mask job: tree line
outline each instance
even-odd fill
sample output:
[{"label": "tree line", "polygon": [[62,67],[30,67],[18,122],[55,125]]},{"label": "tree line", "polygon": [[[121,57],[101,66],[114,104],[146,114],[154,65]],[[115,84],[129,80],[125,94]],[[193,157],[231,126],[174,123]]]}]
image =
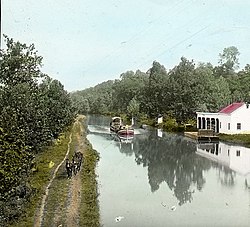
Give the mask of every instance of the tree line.
[{"label": "tree line", "polygon": [[47,75],[41,72],[42,58],[35,49],[34,44],[28,45],[17,42],[5,35],[6,49],[0,50],[0,153],[0,225],[10,219],[18,215],[21,209],[23,202],[28,199],[31,193],[32,189],[29,185],[29,178],[34,159],[39,153],[43,152],[44,148],[52,143],[73,121],[75,114],[73,110],[70,96],[59,81],[51,78]]},{"label": "tree line", "polygon": [[129,71],[121,74],[119,79],[106,81],[93,87],[71,93],[73,104],[79,113],[93,113],[98,114],[117,113],[115,114],[125,113],[130,116],[144,117],[153,119],[160,114],[165,115],[176,123],[186,123],[191,119],[195,119],[195,115],[196,111],[203,111],[216,112],[221,108],[235,101],[250,101],[250,88],[248,85],[250,81],[250,66],[248,63],[243,70],[239,70],[239,57],[240,53],[236,47],[232,46],[223,50],[219,55],[218,65],[214,66],[210,63],[200,63],[196,65],[193,60],[189,60],[184,57],[181,58],[179,64],[168,70],[158,62],[154,61],[151,68],[146,73],[139,70],[135,72]]}]

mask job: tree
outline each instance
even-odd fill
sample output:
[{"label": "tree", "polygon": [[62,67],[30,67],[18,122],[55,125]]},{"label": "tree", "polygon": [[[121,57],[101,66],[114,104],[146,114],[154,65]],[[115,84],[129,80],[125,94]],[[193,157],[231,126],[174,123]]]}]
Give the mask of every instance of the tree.
[{"label": "tree", "polygon": [[29,163],[32,157],[29,151],[29,147],[27,146],[20,140],[17,141],[13,136],[7,135],[1,127],[0,130],[0,200],[7,200],[10,195],[12,194],[11,189],[19,185],[21,181],[28,177],[27,170],[30,163]]},{"label": "tree", "polygon": [[1,87],[0,106],[1,110],[0,121],[0,127],[2,127],[7,134],[12,135],[17,139],[21,139],[25,144],[36,148],[40,147],[38,141],[41,141],[41,138],[38,138],[36,133],[40,132],[42,116],[42,112],[40,108],[38,90],[38,83],[37,79],[45,76],[40,72],[40,68],[42,61],[42,57],[38,56],[33,44],[29,46],[16,42],[6,36],[5,37],[7,49],[0,52],[0,79]]},{"label": "tree", "polygon": [[45,126],[47,126],[49,130],[51,135],[51,139],[57,138],[62,131],[64,130],[66,126],[70,125],[74,117],[73,109],[71,100],[69,94],[65,91],[63,86],[60,81],[54,80],[47,76],[39,86],[42,106],[44,111],[45,118],[43,121]]},{"label": "tree", "polygon": [[113,85],[112,88],[112,109],[117,112],[121,111],[125,113],[126,112],[130,102],[134,97],[136,100],[139,95],[140,97],[140,93],[145,83],[145,74],[144,74],[139,71],[135,73],[131,71],[129,71],[124,73],[119,76],[123,79],[119,80],[116,80]]},{"label": "tree", "polygon": [[[24,198],[28,197],[29,186],[28,181],[28,177],[30,173],[31,163],[37,152],[40,151],[62,132],[73,121],[74,115],[72,111],[71,100],[68,93],[64,89],[62,84],[58,80],[53,80],[41,72],[40,68],[42,61],[42,57],[38,56],[33,44],[29,46],[16,42],[5,36],[7,49],[0,51],[0,110],[1,108],[0,120],[0,205],[2,209],[0,209],[0,216],[7,219],[18,215],[21,208],[20,204],[24,204]],[[13,207],[17,207],[16,211]]]},{"label": "tree", "polygon": [[223,106],[224,106],[230,102],[230,92],[227,80],[222,77],[214,77],[213,72],[213,68],[211,64],[200,64],[195,70],[195,85],[193,88],[195,96],[197,110],[200,111],[216,112]]},{"label": "tree", "polygon": [[0,83],[6,87],[9,86],[14,86],[21,83],[27,83],[31,85],[37,83],[36,79],[43,77],[43,75],[40,70],[40,67],[42,63],[42,57],[37,55],[37,51],[35,50],[34,43],[28,46],[19,42],[15,42],[11,39],[4,35],[6,43],[7,49],[6,51],[2,50],[0,52],[0,65],[1,63],[0,72]]},{"label": "tree", "polygon": [[164,66],[159,63],[155,61],[154,60],[152,67],[148,70],[147,75],[148,73],[149,77],[145,86],[144,90],[142,91],[143,97],[142,101],[141,102],[142,110],[151,117],[155,117],[164,112],[165,108],[165,106],[169,106],[167,105],[163,105],[164,101],[167,97],[169,80],[168,74]]},{"label": "tree", "polygon": [[128,113],[132,116],[134,116],[138,115],[139,111],[140,104],[134,97],[129,103],[128,107],[127,108]]},{"label": "tree", "polygon": [[193,62],[186,59],[186,58],[182,57],[180,62],[178,66],[174,67],[169,73],[170,77],[170,83],[171,107],[177,122],[185,122],[188,118],[193,118],[196,110],[197,104],[195,88],[196,84],[195,77],[195,66]]},{"label": "tree", "polygon": [[214,74],[218,76],[224,76],[233,75],[235,72],[239,67],[239,58],[240,53],[236,47],[235,46],[231,46],[227,48],[224,48],[223,52],[219,54],[219,66],[215,67],[214,70]]},{"label": "tree", "polygon": [[227,79],[231,93],[232,98],[231,96],[232,101],[241,101],[250,102],[250,90],[249,86],[250,80],[250,66],[247,64],[244,69],[238,72],[237,75],[229,77]]}]

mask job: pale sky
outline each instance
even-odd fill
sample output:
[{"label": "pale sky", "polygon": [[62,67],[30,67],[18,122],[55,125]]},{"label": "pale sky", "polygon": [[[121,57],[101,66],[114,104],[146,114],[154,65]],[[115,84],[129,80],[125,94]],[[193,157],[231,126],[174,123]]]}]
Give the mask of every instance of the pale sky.
[{"label": "pale sky", "polygon": [[[240,53],[239,62],[242,69],[250,60],[250,0],[244,0],[122,0],[9,0],[2,0],[2,33],[17,41],[28,44],[34,43],[39,55],[43,56],[43,63],[42,72],[46,73],[53,78],[61,81],[67,91],[82,90],[108,80],[118,79],[121,73],[131,70],[147,71],[152,65],[152,61],[158,61],[169,70],[179,63],[182,56],[197,62],[210,62],[217,66],[219,52],[220,54],[225,47],[236,46]],[[3,43],[2,48],[6,48]]]}]

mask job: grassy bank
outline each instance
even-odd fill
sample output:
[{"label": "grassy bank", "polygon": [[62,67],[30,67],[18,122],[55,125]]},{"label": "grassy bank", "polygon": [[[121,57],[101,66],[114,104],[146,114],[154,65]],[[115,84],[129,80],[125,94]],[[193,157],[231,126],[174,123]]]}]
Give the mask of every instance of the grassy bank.
[{"label": "grassy bank", "polygon": [[[70,128],[50,147],[45,151],[36,157],[36,166],[37,168],[30,178],[31,185],[34,191],[32,196],[23,215],[17,222],[9,225],[15,227],[24,226],[26,227],[33,226],[40,207],[43,196],[47,185],[52,176],[55,169],[64,158],[67,151],[70,138],[71,133],[72,135],[72,141],[70,144],[69,157],[71,158],[74,152],[80,150],[84,155],[84,161],[80,175],[82,184],[76,189],[81,191],[81,195],[79,209],[79,226],[99,226],[99,214],[98,193],[95,169],[99,157],[97,152],[93,150],[86,138],[85,116],[81,116],[76,119],[76,123]],[[72,179],[67,179],[67,176],[64,163],[59,169],[54,180],[49,188],[49,192],[44,210],[44,215],[43,226],[56,226],[60,225],[65,226],[67,225],[67,217],[69,204],[71,203],[70,199]],[[53,166],[51,168],[51,162]]]},{"label": "grassy bank", "polygon": [[[95,227],[100,226],[100,216],[99,212],[98,193],[98,187],[96,177],[97,177],[95,171],[96,166],[99,159],[99,154],[93,149],[91,144],[86,140],[85,141],[85,155],[83,171],[82,170],[81,174],[83,185],[82,190],[81,192],[83,196],[81,200],[80,218],[79,222],[79,226],[87,226],[85,227],[93,226]],[[86,138],[86,129],[82,135],[82,137]]]},{"label": "grassy bank", "polygon": [[[72,128],[71,128],[61,136],[52,146],[48,148],[42,153],[36,156],[35,162],[36,164],[36,170],[30,177],[30,184],[34,191],[29,203],[26,208],[25,212],[18,221],[9,226],[33,226],[34,222],[34,217],[38,206],[41,202],[43,195],[45,191],[45,187],[48,183],[56,167],[64,158],[69,140],[69,138]],[[51,161],[54,163],[53,167],[49,169],[49,165]]]},{"label": "grassy bank", "polygon": [[219,134],[219,139],[222,141],[235,143],[245,146],[250,147],[250,135],[248,134],[241,134],[231,135],[223,134]]}]

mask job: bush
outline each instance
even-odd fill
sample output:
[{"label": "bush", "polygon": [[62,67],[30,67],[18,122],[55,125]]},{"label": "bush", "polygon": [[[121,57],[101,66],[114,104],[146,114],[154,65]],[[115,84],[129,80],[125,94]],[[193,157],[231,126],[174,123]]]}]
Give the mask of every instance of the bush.
[{"label": "bush", "polygon": [[168,116],[164,118],[163,127],[164,130],[168,131],[172,131],[172,132],[176,131],[180,131],[178,129],[178,124],[174,118],[170,117],[169,118]]}]

